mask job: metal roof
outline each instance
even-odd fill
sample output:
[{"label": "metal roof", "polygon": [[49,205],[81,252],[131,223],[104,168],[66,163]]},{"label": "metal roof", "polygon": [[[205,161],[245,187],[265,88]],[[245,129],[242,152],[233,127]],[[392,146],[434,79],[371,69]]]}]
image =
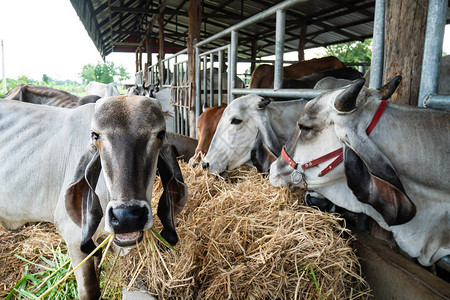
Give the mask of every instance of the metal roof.
[{"label": "metal roof", "polygon": [[[186,48],[186,44],[188,32],[188,0],[165,0],[161,1],[147,0],[70,0],[73,6],[102,57],[105,57],[112,52],[135,52],[138,45],[145,37],[147,32],[151,32],[152,52],[158,52],[158,26],[155,16],[162,10],[164,14],[165,53],[174,53]],[[285,52],[298,50],[301,24],[307,25],[305,49],[357,40],[361,41],[372,36],[375,5],[375,0],[312,0],[297,5],[286,12],[286,21]],[[202,12],[201,39],[211,36],[260,12],[265,10],[283,1],[257,0],[202,0]],[[274,54],[275,50],[274,46],[275,38],[275,16],[247,27],[239,31],[239,58],[250,58],[251,54],[252,41],[256,39],[258,46],[258,57]],[[212,43],[216,46],[221,46],[229,43],[229,38],[224,38]],[[140,44],[145,47],[145,43]]]}]

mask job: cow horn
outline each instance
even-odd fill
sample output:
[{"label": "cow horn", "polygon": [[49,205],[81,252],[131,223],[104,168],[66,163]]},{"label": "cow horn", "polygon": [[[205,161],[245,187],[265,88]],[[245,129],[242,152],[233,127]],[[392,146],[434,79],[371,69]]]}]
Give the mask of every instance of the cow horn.
[{"label": "cow horn", "polygon": [[262,98],[258,104],[258,108],[261,109],[265,107],[270,104],[271,100],[267,98]]},{"label": "cow horn", "polygon": [[344,112],[348,112],[354,109],[356,105],[356,101],[357,97],[363,86],[365,82],[365,78],[360,78],[353,83],[345,90],[340,94],[337,97],[334,104],[336,109],[339,111]]},{"label": "cow horn", "polygon": [[378,89],[379,93],[381,97],[381,100],[386,100],[390,98],[395,91],[402,80],[402,76],[400,75],[399,75],[395,77],[390,81],[383,86]]}]

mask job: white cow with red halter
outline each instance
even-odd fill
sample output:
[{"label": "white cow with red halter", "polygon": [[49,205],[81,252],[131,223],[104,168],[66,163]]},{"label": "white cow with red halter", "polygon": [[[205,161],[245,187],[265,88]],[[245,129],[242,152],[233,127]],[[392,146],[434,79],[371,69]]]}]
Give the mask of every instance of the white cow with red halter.
[{"label": "white cow with red halter", "polygon": [[[309,102],[300,114],[297,128],[284,147],[285,154],[272,164],[270,174],[270,183],[276,186],[291,185],[306,185],[309,190],[317,191],[337,205],[354,212],[362,212],[370,216],[384,228],[392,232],[397,243],[408,255],[417,259],[423,266],[428,266],[450,253],[450,183],[448,179],[450,175],[450,163],[448,156],[450,145],[450,113],[446,112],[398,105],[380,101],[384,96],[384,90],[363,89],[364,79],[360,79],[349,87],[328,92]],[[342,147],[344,164],[338,164],[328,173],[322,176],[317,175],[329,165],[329,161],[320,163],[315,167],[305,168],[297,167]],[[295,163],[288,164],[289,158],[298,164],[294,170]]]}]

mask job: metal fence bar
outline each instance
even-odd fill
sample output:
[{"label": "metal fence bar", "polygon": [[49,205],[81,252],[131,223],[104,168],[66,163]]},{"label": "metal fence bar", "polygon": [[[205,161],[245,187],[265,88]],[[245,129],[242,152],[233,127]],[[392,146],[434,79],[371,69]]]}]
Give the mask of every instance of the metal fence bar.
[{"label": "metal fence bar", "polygon": [[[283,79],[283,64],[284,44],[285,22],[285,17],[286,13],[282,10],[277,10],[276,15],[276,27],[275,46],[276,44],[275,51],[275,55],[274,78],[274,90],[282,89]],[[236,86],[232,86],[233,88]]]},{"label": "metal fence bar", "polygon": [[244,89],[235,89],[237,88],[231,90],[232,94],[241,95],[256,94],[260,96],[267,97],[291,98],[300,98],[311,99],[316,97],[324,92],[328,91],[326,90],[302,89],[280,89],[276,91],[272,89],[248,89],[250,88]]},{"label": "metal fence bar", "polygon": [[213,107],[214,105],[214,70],[213,66],[214,62],[214,54],[212,53],[209,54],[210,60],[210,78],[209,76],[210,83],[209,88],[210,86],[210,107]]},{"label": "metal fence bar", "polygon": [[224,46],[219,47],[200,53],[199,52],[199,56],[202,57],[210,54],[212,53],[216,54],[214,53],[225,50],[228,50],[228,45],[224,45]]},{"label": "metal fence bar", "polygon": [[384,59],[384,39],[385,17],[385,0],[376,0],[375,5],[375,12],[373,32],[373,45],[371,65],[370,73],[370,77],[369,88],[377,88],[381,87],[382,82]]},{"label": "metal fence bar", "polygon": [[[195,112],[196,118],[197,120],[201,113],[201,85],[200,81],[201,81],[200,75],[200,71],[201,59],[199,55],[199,49],[196,45],[195,48],[195,70],[196,68],[195,77],[195,87],[196,85],[195,93],[196,91],[195,100]],[[197,137],[197,132],[196,135]]]},{"label": "metal fence bar", "polygon": [[442,109],[449,109],[450,107],[450,95],[430,95],[424,99],[423,107],[424,106],[429,108]]},{"label": "metal fence bar", "polygon": [[217,39],[225,36],[229,34],[233,31],[236,31],[254,23],[262,20],[276,13],[277,10],[285,10],[299,3],[304,3],[310,0],[286,0],[268,9],[234,25],[208,38],[197,43],[196,46],[199,47],[207,44]]},{"label": "metal fence bar", "polygon": [[222,105],[222,98],[223,92],[222,81],[223,63],[223,50],[220,50],[218,53],[218,65],[219,63],[218,72],[218,105]]},{"label": "metal fence bar", "polygon": [[207,81],[207,56],[204,56],[203,59],[203,83],[204,99],[204,103],[203,101],[205,108],[207,105],[207,96],[208,92]]},{"label": "metal fence bar", "polygon": [[[448,0],[429,0],[428,5],[428,12],[425,39],[422,67],[422,71],[420,85],[418,103],[420,107],[424,106],[425,100],[430,95],[437,93],[440,73],[440,65],[441,61],[443,40],[446,18],[448,4]],[[447,107],[450,107],[450,102],[447,102]],[[440,98],[441,105],[443,98]]]},{"label": "metal fence bar", "polygon": [[[229,57],[229,71],[228,69],[229,77],[229,87],[230,85],[229,91],[237,86],[236,85],[235,81],[237,70],[237,61],[238,39],[238,32],[234,30],[231,33],[231,39]],[[228,92],[228,103],[232,103],[230,102],[234,100],[234,95],[230,92]]]}]

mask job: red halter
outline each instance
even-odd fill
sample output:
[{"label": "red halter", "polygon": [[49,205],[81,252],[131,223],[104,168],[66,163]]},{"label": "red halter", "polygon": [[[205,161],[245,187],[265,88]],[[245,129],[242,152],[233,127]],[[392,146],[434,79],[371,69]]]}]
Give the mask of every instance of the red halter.
[{"label": "red halter", "polygon": [[[318,174],[319,177],[324,176],[332,170],[343,161],[343,149],[342,147],[338,149],[306,163],[301,165],[301,168],[304,170],[311,168],[319,164],[336,157],[336,159],[334,160]],[[369,135],[375,127],[384,111],[387,104],[387,100],[382,100],[371,122],[366,130],[366,134]],[[298,164],[293,158],[288,155],[286,151],[283,145],[281,155],[286,162],[294,169],[297,169]]]}]

